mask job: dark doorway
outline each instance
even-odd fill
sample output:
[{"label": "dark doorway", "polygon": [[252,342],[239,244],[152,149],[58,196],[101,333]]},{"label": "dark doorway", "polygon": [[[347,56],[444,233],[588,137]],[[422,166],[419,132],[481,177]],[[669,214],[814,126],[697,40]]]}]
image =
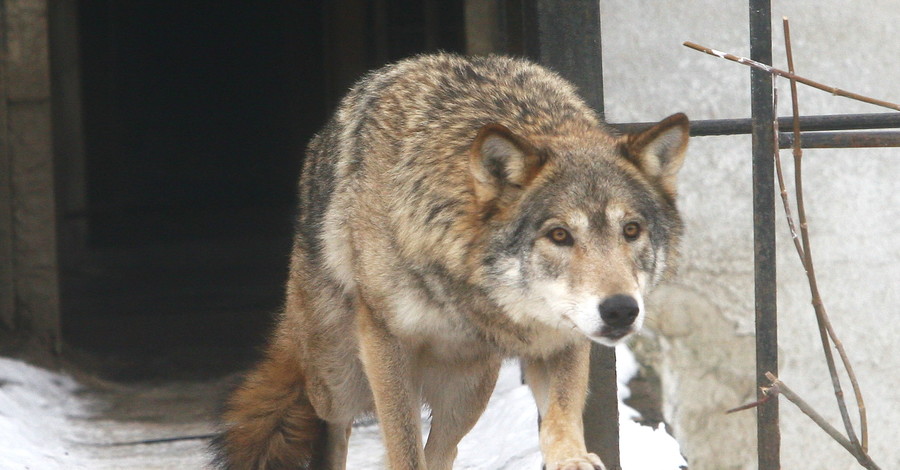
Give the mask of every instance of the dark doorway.
[{"label": "dark doorway", "polygon": [[76,246],[63,246],[63,335],[67,344],[101,358],[107,371],[119,378],[225,372],[247,364],[264,341],[280,305],[290,246],[295,189],[305,143],[324,122],[338,98],[363,71],[401,57],[429,50],[463,51],[464,41],[462,1],[275,1],[262,6],[251,2],[87,0],[78,5],[85,130],[87,211],[81,215],[87,234]]}]

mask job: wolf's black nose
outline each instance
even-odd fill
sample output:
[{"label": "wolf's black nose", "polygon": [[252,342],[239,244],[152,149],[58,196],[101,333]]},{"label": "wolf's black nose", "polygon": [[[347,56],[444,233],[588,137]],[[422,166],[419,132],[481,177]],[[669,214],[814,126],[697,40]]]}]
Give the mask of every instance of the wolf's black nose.
[{"label": "wolf's black nose", "polygon": [[637,302],[632,296],[619,294],[610,297],[600,304],[599,308],[602,320],[609,326],[615,328],[626,327],[631,325],[637,317],[639,313],[639,307]]}]

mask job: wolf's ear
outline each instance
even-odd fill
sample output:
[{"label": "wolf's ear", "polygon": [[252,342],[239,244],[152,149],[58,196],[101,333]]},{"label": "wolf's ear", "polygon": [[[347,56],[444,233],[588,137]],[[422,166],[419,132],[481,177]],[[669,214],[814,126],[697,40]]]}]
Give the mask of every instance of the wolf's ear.
[{"label": "wolf's ear", "polygon": [[516,135],[506,127],[499,124],[487,124],[480,129],[470,149],[470,170],[473,176],[476,197],[481,202],[486,202],[497,198],[505,194],[509,195],[529,184],[539,172],[545,162],[538,150],[526,140]]},{"label": "wolf's ear", "polygon": [[650,128],[641,132],[624,136],[621,143],[628,158],[632,159],[644,173],[652,179],[659,181],[663,188],[670,196],[674,196],[676,185],[676,174],[682,165],[689,138],[689,120],[685,114],[677,113],[664,119]]}]

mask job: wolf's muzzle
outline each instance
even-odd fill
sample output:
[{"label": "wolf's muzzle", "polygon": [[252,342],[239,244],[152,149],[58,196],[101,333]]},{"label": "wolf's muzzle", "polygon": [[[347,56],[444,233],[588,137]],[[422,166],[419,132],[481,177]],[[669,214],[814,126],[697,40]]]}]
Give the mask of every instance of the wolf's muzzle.
[{"label": "wolf's muzzle", "polygon": [[618,294],[610,297],[601,303],[599,307],[601,318],[606,326],[615,329],[625,328],[631,326],[640,313],[640,308],[635,298],[629,295]]}]

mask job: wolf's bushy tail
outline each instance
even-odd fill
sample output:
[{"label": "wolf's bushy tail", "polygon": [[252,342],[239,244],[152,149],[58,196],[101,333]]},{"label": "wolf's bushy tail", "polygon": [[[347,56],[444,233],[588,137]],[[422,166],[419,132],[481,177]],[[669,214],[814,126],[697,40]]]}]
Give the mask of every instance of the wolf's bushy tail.
[{"label": "wolf's bushy tail", "polygon": [[307,396],[304,375],[296,356],[291,357],[286,351],[278,352],[275,348],[271,348],[267,357],[246,379],[229,400],[223,419],[225,426],[224,432],[215,439],[212,446],[215,453],[214,464],[217,469],[228,470],[316,469],[321,468],[325,443],[325,422],[317,416]]}]

